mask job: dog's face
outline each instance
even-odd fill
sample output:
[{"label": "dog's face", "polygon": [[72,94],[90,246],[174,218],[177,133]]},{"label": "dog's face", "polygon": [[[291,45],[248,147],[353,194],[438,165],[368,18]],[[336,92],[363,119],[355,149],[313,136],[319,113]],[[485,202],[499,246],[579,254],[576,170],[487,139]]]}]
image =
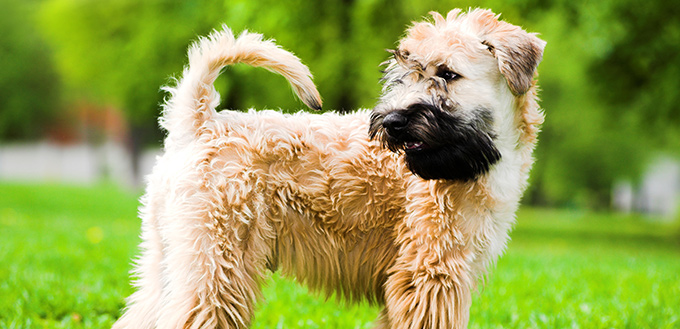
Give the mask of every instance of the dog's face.
[{"label": "dog's face", "polygon": [[503,157],[496,144],[502,126],[499,121],[512,120],[513,116],[505,113],[516,108],[514,99],[532,89],[535,70],[542,57],[544,42],[518,27],[501,21],[490,11],[476,10],[463,15],[456,9],[445,17],[433,12],[434,23],[424,22],[413,25],[388,61],[384,77],[383,97],[372,112],[369,134],[394,152],[403,152],[407,166],[415,174],[425,179],[473,180],[486,172]]}]

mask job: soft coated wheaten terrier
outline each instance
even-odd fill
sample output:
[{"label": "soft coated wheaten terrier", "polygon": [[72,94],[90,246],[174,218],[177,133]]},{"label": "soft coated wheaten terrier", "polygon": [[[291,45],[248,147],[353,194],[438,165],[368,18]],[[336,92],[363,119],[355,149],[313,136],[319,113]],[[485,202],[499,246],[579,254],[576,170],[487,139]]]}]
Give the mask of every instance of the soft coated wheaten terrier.
[{"label": "soft coated wheaten terrier", "polygon": [[244,32],[237,38],[225,27],[190,47],[188,64],[176,86],[167,88],[169,95],[160,124],[167,132],[164,155],[158,159],[143,199],[141,255],[136,264],[136,291],[128,298],[125,313],[113,328],[248,328],[265,273],[278,270],[317,291],[337,294],[350,301],[367,300],[385,306],[376,324],[380,328],[466,328],[473,288],[488,266],[503,252],[521,195],[526,185],[539,126],[544,118],[537,104],[535,73],[546,43],[516,26],[498,20],[498,16],[487,10],[452,11],[445,17],[435,12],[429,21],[412,24],[387,63],[382,98],[372,111],[362,110],[352,114],[283,114],[271,111],[257,112],[216,111],[220,97],[212,85],[222,68],[237,62],[264,67],[286,77],[299,97],[311,108],[320,108],[321,101],[308,69],[293,55],[256,34]]}]

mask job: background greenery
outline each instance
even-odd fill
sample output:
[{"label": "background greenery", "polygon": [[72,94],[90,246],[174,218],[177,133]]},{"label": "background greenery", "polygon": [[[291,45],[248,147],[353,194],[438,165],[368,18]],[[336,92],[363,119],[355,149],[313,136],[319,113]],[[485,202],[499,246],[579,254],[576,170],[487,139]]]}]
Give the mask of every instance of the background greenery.
[{"label": "background greenery", "polygon": [[[680,272],[680,227],[676,224],[653,224],[633,216],[605,215],[589,212],[524,208],[519,213],[519,220],[508,249],[473,300],[470,328],[680,328],[680,282],[677,277]],[[128,275],[139,241],[139,220],[135,218],[136,197],[113,186],[103,185],[91,188],[44,185],[17,185],[0,183],[0,300],[0,328],[109,328],[120,315],[125,299],[131,292]],[[306,290],[292,282],[273,275],[264,291],[266,301],[259,303],[253,328],[369,328],[380,310],[367,305],[347,306],[308,294]]]},{"label": "background greenery", "polygon": [[[642,169],[658,152],[677,154],[680,149],[680,44],[680,7],[668,0],[547,0],[449,0],[334,0],[314,1],[292,0],[230,0],[226,1],[130,0],[0,0],[0,98],[0,140],[41,138],[45,129],[69,122],[68,115],[79,104],[118,108],[129,121],[135,147],[158,143],[162,138],[155,121],[163,95],[158,88],[179,72],[185,62],[185,50],[190,41],[225,23],[237,31],[248,29],[263,33],[299,55],[314,73],[327,110],[346,111],[375,104],[379,91],[380,64],[387,56],[385,49],[394,47],[411,20],[419,20],[431,10],[445,12],[455,7],[490,7],[508,21],[539,33],[548,43],[543,63],[539,67],[542,105],[548,115],[536,154],[538,160],[532,174],[532,184],[525,202],[540,205],[603,208],[609,205],[611,186],[619,178],[636,179]],[[236,67],[227,71],[218,83],[224,95],[224,108],[277,108],[298,109],[304,106],[293,97],[284,79],[263,70]]]}]

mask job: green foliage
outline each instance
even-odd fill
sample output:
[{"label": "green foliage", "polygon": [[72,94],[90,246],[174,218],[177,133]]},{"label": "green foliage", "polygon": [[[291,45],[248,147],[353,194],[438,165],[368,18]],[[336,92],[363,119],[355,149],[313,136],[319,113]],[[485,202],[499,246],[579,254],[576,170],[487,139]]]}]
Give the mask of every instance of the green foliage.
[{"label": "green foliage", "polygon": [[[0,114],[0,136],[28,134],[13,131],[37,131],[34,125],[47,117],[39,113],[64,106],[44,82],[64,80],[67,104],[83,100],[120,107],[135,125],[153,131],[163,96],[158,87],[172,82],[168,77],[178,75],[186,61],[186,48],[191,41],[226,22],[236,32],[246,29],[262,33],[298,55],[310,68],[324,100],[324,109],[339,111],[373,107],[379,95],[380,63],[388,57],[385,49],[394,47],[410,21],[424,18],[430,10],[445,12],[453,8],[483,7],[492,9],[510,22],[538,32],[548,43],[543,62],[539,65],[542,105],[547,116],[536,154],[538,160],[532,174],[532,186],[525,201],[536,204],[580,206],[602,208],[609,206],[611,184],[619,178],[635,179],[646,165],[649,158],[659,150],[675,152],[680,148],[678,93],[680,68],[680,22],[677,6],[671,2],[632,0],[581,1],[491,0],[474,1],[340,0],[318,1],[296,0],[264,0],[184,1],[162,0],[144,1],[46,0],[20,5],[12,0],[0,0],[8,2],[8,13],[40,5],[37,14],[40,29],[52,48],[59,78],[50,76],[49,65],[45,64],[46,79],[38,84],[29,82],[17,85],[11,77],[2,80],[1,96],[10,100]],[[263,70],[237,66],[226,70],[216,84],[223,96],[222,107],[230,109],[270,108],[296,111],[304,107],[293,95],[284,79]],[[26,36],[33,30],[32,21],[23,22],[14,14],[6,14],[9,18],[0,24],[22,26],[27,29],[4,29],[11,32],[0,37],[0,43],[26,50],[9,59],[10,63],[25,61],[44,46],[39,42],[22,44],[19,40],[35,40]],[[0,72],[39,82],[42,75],[27,74],[26,65],[16,65],[25,69]],[[44,86],[46,92],[24,87],[27,85]],[[51,101],[57,106],[44,106]]]},{"label": "green foliage", "polygon": [[627,0],[613,2],[612,8],[603,20],[617,22],[608,29],[613,30],[611,44],[604,54],[590,64],[593,80],[609,104],[607,112],[615,121],[623,125],[633,125],[660,144],[676,147],[680,147],[679,138],[667,139],[668,135],[657,132],[671,131],[674,136],[680,135],[680,89],[680,9],[671,3],[660,1]]},{"label": "green foliage", "polygon": [[136,1],[132,0],[102,1],[51,0],[45,2],[39,14],[42,29],[55,50],[55,61],[72,95],[75,99],[84,97],[92,102],[115,105],[125,110],[133,122],[154,122],[153,118],[159,113],[158,105],[162,98],[158,88],[167,82],[171,73],[179,71],[183,64],[187,43],[199,34],[205,33],[214,23],[205,20],[218,10],[211,10],[206,1],[179,2],[175,1]]},{"label": "green foliage", "polygon": [[47,49],[35,27],[31,14],[38,6],[37,1],[0,0],[0,8],[4,8],[0,14],[0,45],[0,139],[37,138],[46,125],[54,120],[54,111],[60,108],[58,93],[59,81],[58,77],[51,65]]},{"label": "green foliage", "polygon": [[[680,281],[676,278],[680,268],[680,232],[677,224],[655,224],[631,216],[523,208],[518,215],[518,223],[507,251],[473,300],[470,328],[677,328],[680,324],[677,307],[680,302]],[[107,185],[90,188],[36,185],[14,185],[2,184],[0,191],[0,296],[0,328],[109,328],[120,315],[126,297],[131,293],[128,274],[131,259],[137,252],[140,223],[135,214],[137,203],[134,196]],[[308,294],[307,290],[274,274],[264,289],[265,301],[260,303],[253,324],[254,328],[370,328],[380,309],[364,305],[346,306]]]},{"label": "green foliage", "polygon": [[[608,81],[606,76],[594,76],[590,64],[605,55],[612,47],[612,38],[620,32],[615,26],[624,23],[607,16],[614,2],[562,2],[554,1],[534,18],[537,30],[548,43],[543,61],[539,67],[542,104],[546,114],[546,119],[536,152],[537,163],[531,175],[533,184],[530,189],[528,201],[537,204],[580,206],[602,208],[609,206],[612,182],[622,178],[635,178],[643,169],[656,148],[651,142],[648,134],[643,133],[638,126],[619,119],[620,115],[612,112],[597,85],[604,81]],[[616,112],[620,113],[633,109],[619,106]],[[644,112],[651,116],[654,109],[648,108]]]}]

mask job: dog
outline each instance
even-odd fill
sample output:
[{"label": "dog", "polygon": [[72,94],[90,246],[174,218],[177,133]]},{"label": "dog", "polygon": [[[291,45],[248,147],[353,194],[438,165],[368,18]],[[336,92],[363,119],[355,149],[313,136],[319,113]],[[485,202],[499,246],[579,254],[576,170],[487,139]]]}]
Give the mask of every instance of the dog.
[{"label": "dog", "polygon": [[283,74],[301,100],[312,109],[320,109],[322,103],[309,70],[298,58],[258,34],[244,32],[236,38],[226,26],[193,44],[188,51],[189,63],[175,85],[166,88],[168,95],[159,124],[167,131],[163,155],[158,158],[142,201],[142,250],[134,269],[136,291],[128,298],[125,312],[112,328],[248,328],[265,274],[278,270],[317,291],[352,302],[364,300],[383,306],[376,328],[464,328],[468,325],[471,294],[490,266],[504,250],[533,161],[532,154],[544,115],[537,102],[536,72],[546,43],[538,37],[504,21],[488,10],[472,9],[466,12],[455,10],[413,24],[385,64],[382,95],[374,109],[347,114],[283,114],[273,111],[216,111],[220,97],[212,85],[224,67],[240,62]]}]

